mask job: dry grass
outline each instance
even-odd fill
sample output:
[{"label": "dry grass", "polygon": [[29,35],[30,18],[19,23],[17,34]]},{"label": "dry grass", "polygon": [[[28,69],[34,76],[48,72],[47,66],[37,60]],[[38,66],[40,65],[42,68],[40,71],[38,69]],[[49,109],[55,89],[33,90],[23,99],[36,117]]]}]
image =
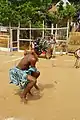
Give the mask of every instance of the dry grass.
[{"label": "dry grass", "polygon": [[6,39],[0,39],[0,47],[7,47],[8,45],[8,40]]},{"label": "dry grass", "polygon": [[69,36],[68,45],[68,52],[73,52],[77,49],[80,48],[80,32],[71,32]]},{"label": "dry grass", "polygon": [[75,52],[76,49],[80,48],[80,45],[68,45],[68,52]]}]

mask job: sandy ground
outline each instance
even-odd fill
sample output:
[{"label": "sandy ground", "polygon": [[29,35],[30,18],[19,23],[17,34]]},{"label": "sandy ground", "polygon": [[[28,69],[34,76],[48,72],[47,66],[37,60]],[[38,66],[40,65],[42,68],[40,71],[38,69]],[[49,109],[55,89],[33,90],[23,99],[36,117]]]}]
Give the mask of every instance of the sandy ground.
[{"label": "sandy ground", "polygon": [[58,56],[54,59],[48,60],[44,59],[40,59],[38,64],[37,65],[38,69],[40,70],[41,74],[38,80],[38,83],[41,90],[39,94],[34,88],[33,91],[34,95],[33,97],[29,96],[29,100],[27,104],[25,104],[21,103],[20,98],[18,94],[20,90],[19,89],[19,88],[14,85],[10,85],[9,82],[9,77],[8,73],[10,68],[16,65],[19,60],[15,61],[15,60],[20,58],[21,56],[22,58],[22,53],[16,53],[13,55],[7,54],[9,53],[4,53],[0,52],[0,64],[1,62],[0,69],[0,113],[0,120],[4,120],[4,118],[14,117],[19,119],[17,120],[80,120],[80,76],[80,69],[75,69],[73,66],[75,61],[74,57],[70,56],[65,56],[67,55],[62,56]]}]

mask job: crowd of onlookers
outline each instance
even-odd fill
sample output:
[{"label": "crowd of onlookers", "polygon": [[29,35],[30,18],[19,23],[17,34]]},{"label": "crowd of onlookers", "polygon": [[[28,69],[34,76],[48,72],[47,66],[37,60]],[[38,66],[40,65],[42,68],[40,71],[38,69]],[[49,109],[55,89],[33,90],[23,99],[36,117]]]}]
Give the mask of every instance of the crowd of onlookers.
[{"label": "crowd of onlookers", "polygon": [[[56,53],[56,47],[60,47],[60,52],[62,56],[63,52],[65,47],[66,49],[66,43],[64,42],[57,42],[56,37],[54,34],[52,34],[54,35],[46,36],[43,38],[38,37],[36,40],[32,41],[31,46],[31,48],[35,50],[35,51],[38,55],[45,54],[46,54],[50,57],[54,57]],[[64,51],[67,52],[67,51],[68,50]]]}]

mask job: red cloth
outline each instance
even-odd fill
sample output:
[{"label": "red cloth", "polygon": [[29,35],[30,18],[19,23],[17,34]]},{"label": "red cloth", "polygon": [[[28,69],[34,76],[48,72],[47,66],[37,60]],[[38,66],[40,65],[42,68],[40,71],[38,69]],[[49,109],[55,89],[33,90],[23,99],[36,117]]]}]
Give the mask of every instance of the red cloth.
[{"label": "red cloth", "polygon": [[42,54],[45,54],[45,51],[43,51]]}]

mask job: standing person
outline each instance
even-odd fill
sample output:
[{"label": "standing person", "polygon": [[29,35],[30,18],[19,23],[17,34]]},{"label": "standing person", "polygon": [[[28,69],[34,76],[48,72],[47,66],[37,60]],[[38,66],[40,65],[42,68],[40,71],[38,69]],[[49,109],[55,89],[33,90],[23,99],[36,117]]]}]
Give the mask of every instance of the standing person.
[{"label": "standing person", "polygon": [[36,67],[36,63],[38,60],[38,58],[35,52],[33,50],[31,51],[27,53],[26,52],[23,58],[22,58],[16,67],[10,69],[9,73],[10,77],[10,83],[12,83],[22,87],[24,89],[20,96],[23,102],[26,102],[26,98],[28,93],[30,93],[30,91],[33,86],[38,90],[39,90],[38,86],[36,85],[37,81],[38,76],[39,78],[40,73],[41,72],[37,71]]},{"label": "standing person", "polygon": [[59,45],[60,47],[60,54],[61,56],[65,53],[62,52],[66,52],[67,55],[67,46],[66,42],[62,41],[62,43],[61,41]]},{"label": "standing person", "polygon": [[70,32],[72,32],[73,26],[74,24],[71,20],[70,28]]},{"label": "standing person", "polygon": [[52,57],[52,53],[51,46],[51,40],[50,36],[48,36],[47,45],[46,54],[46,58],[49,59]]},{"label": "standing person", "polygon": [[55,53],[56,43],[55,35],[51,35],[51,40],[50,40],[52,52],[52,56],[55,57]]},{"label": "standing person", "polygon": [[80,66],[80,62],[79,64],[80,60],[80,48],[76,50],[74,56],[75,54],[76,60],[75,65],[74,63],[75,68],[79,68]]}]

